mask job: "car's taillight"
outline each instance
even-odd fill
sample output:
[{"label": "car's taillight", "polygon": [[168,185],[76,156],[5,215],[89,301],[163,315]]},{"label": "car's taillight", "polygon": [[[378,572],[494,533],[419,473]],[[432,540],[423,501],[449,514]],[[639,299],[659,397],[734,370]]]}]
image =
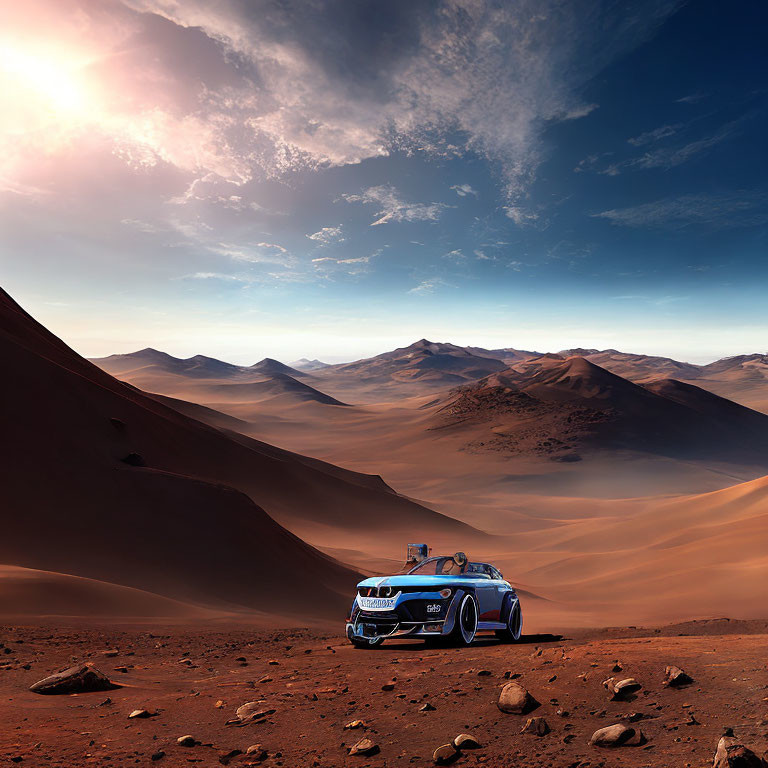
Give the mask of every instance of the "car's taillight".
[{"label": "car's taillight", "polygon": [[440,593],[441,598],[447,598],[451,596],[452,591],[449,587],[444,589],[440,590],[439,595]]}]

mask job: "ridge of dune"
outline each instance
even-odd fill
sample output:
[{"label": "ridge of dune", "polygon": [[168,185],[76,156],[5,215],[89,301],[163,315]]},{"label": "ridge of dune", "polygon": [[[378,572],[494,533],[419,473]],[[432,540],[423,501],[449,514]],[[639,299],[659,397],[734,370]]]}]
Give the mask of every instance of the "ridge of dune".
[{"label": "ridge of dune", "polygon": [[[372,527],[443,532],[450,537],[473,529],[372,484],[348,482],[344,471],[313,460],[299,461],[290,453],[201,423],[117,380],[73,352],[2,292],[0,296],[0,353],[14,375],[0,378],[0,400],[14,406],[3,413],[0,458],[6,469],[0,563],[75,575],[158,593],[177,600],[324,616],[343,612],[357,574],[313,548],[275,521],[264,509],[285,523],[325,528],[367,520]],[[271,574],[267,581],[257,577],[261,569]]]}]

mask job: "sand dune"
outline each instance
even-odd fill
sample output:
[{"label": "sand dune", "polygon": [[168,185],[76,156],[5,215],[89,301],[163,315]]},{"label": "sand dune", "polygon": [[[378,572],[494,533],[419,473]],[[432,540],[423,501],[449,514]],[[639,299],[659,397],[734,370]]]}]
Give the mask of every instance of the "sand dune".
[{"label": "sand dune", "polygon": [[721,615],[742,618],[765,615],[768,598],[768,557],[766,547],[768,524],[768,476],[711,493],[671,499],[652,500],[630,507],[615,503],[613,519],[603,516],[566,523],[558,531],[521,533],[515,554],[497,556],[498,562],[513,565],[521,580],[531,582],[557,603],[571,603],[593,619],[605,620],[610,613],[617,622],[627,621],[665,620],[676,616],[678,620]]},{"label": "sand dune", "polygon": [[232,382],[200,384],[191,390],[197,399],[231,402],[258,402],[269,399],[280,398],[289,402],[302,401],[310,401],[333,406],[345,406],[348,405],[303,382],[299,381],[288,375],[280,373],[273,373],[266,380],[249,382]]},{"label": "sand dune", "polygon": [[344,613],[356,574],[301,541],[274,521],[264,509],[284,522],[331,532],[338,526],[395,532],[455,536],[472,529],[395,494],[378,479],[368,478],[204,425],[112,378],[80,357],[26,314],[4,292],[0,296],[0,354],[10,375],[0,378],[1,401],[7,405],[3,418],[2,464],[6,467],[0,563],[71,574],[155,592],[180,600],[217,606],[324,615]]},{"label": "sand dune", "polygon": [[80,577],[7,565],[0,565],[0,616],[33,617],[51,617],[121,619],[171,618],[195,621],[214,618],[223,614],[193,605],[173,600],[145,591]]}]

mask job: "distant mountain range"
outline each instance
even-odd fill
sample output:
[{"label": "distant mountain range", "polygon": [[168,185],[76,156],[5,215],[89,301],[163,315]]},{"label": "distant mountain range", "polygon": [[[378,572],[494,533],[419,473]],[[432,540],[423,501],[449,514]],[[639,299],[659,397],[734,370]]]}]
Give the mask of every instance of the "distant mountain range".
[{"label": "distant mountain range", "polygon": [[676,379],[662,378],[640,385],[613,373],[584,357],[547,355],[517,363],[470,385],[459,387],[435,413],[436,427],[465,430],[472,448],[514,454],[541,454],[562,461],[580,460],[582,450],[640,452],[679,459],[717,461],[768,466],[768,416]]},{"label": "distant mountain range", "polygon": [[682,362],[666,357],[629,353],[611,349],[603,350],[575,348],[546,354],[512,348],[488,349],[469,346],[465,347],[422,339],[408,346],[349,363],[329,364],[304,358],[289,366],[269,357],[251,366],[238,366],[200,355],[182,360],[153,349],[92,360],[107,372],[145,387],[155,373],[202,379],[253,381],[257,377],[288,376],[321,393],[317,402],[339,401],[374,402],[392,397],[417,396],[475,381],[527,361],[543,358],[563,360],[575,356],[581,357],[619,376],[637,383],[646,383],[663,377],[691,383],[752,408],[768,411],[768,354],[737,355],[704,365]]}]

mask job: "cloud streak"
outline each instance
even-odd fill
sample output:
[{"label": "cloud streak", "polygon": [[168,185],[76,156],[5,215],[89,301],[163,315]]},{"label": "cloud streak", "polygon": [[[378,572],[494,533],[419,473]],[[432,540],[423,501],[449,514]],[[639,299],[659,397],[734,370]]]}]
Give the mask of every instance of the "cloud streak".
[{"label": "cloud streak", "polygon": [[752,195],[686,195],[661,199],[656,201],[624,208],[607,210],[592,215],[593,217],[605,219],[613,224],[633,228],[656,228],[672,230],[682,230],[690,227],[699,226],[715,229],[723,229],[765,225],[768,221],[767,197],[759,192]]}]

